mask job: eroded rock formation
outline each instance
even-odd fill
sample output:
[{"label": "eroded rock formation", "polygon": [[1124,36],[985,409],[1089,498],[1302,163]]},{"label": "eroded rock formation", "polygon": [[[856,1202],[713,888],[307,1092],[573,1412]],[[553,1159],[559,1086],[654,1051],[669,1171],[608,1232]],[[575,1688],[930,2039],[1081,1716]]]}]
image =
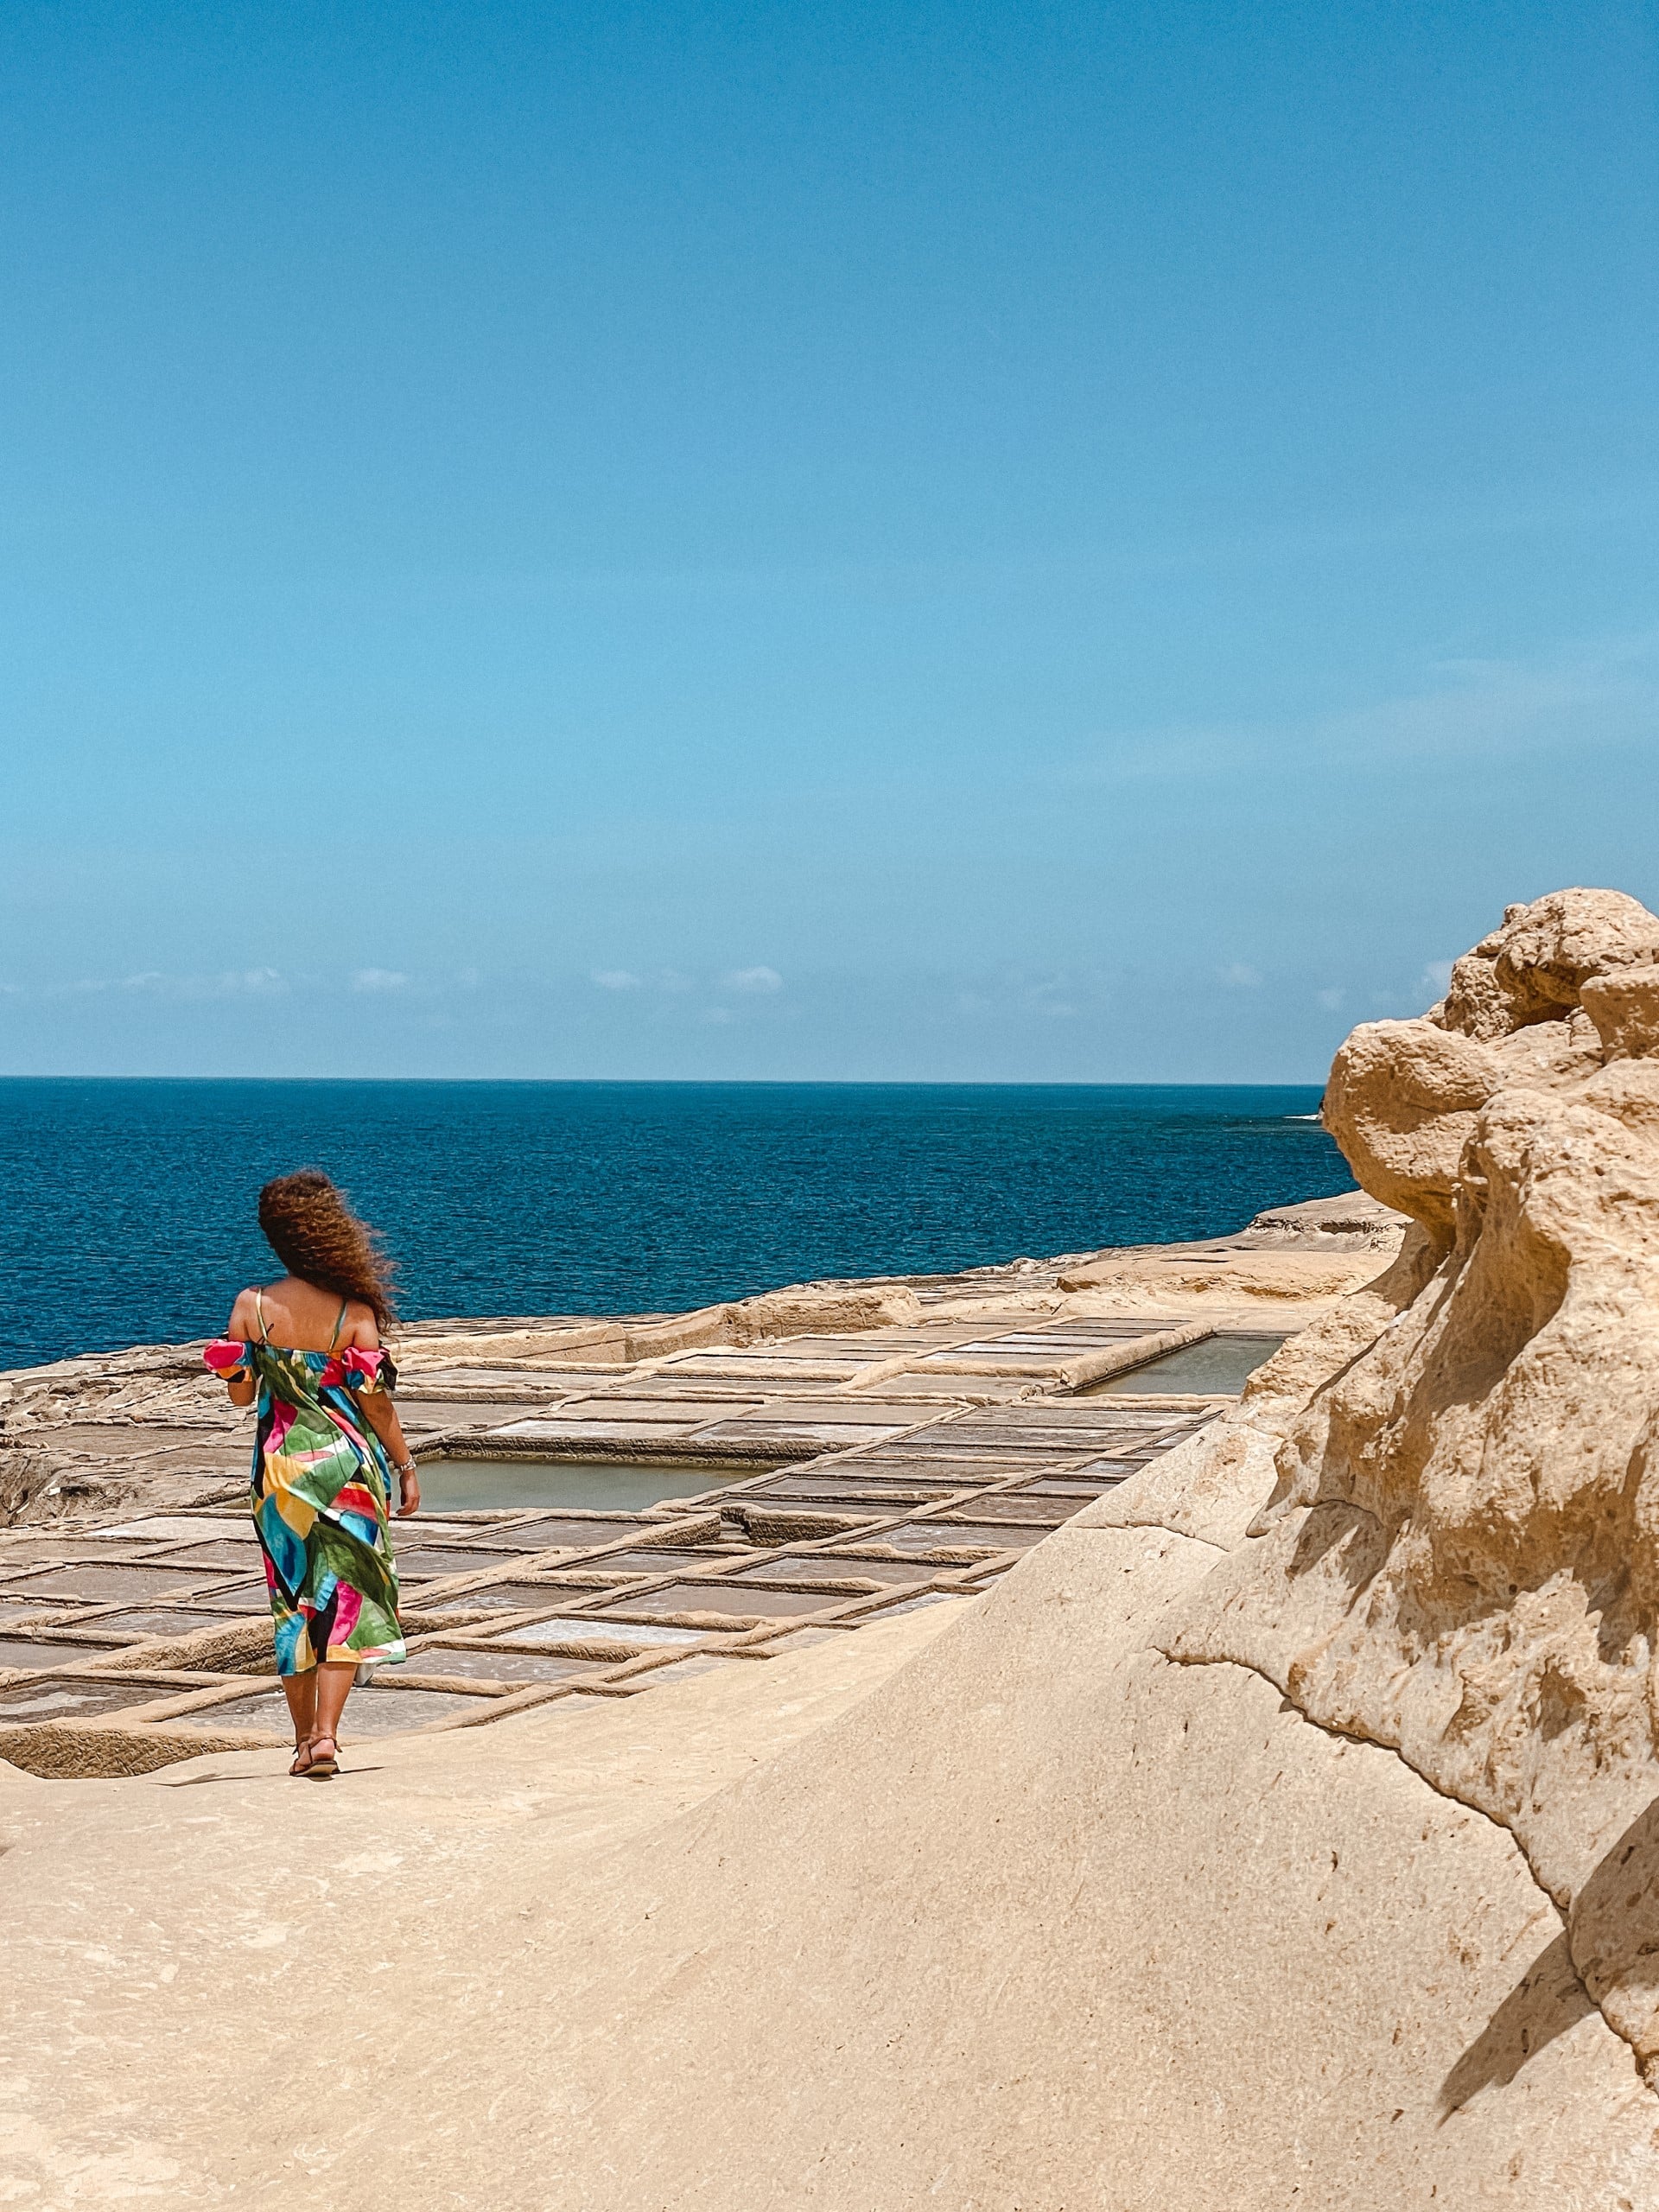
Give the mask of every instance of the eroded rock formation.
[{"label": "eroded rock formation", "polygon": [[1187,1661],[1230,1659],[1257,1669],[1320,1726],[1396,1750],[1435,1788],[1508,1827],[1537,1879],[1567,1915],[1569,1961],[1596,2004],[1659,2085],[1659,919],[1622,893],[1572,889],[1509,911],[1500,929],[1454,965],[1446,999],[1421,1019],[1363,1026],[1337,1056],[1325,1113],[1363,1187],[1417,1224],[1389,1274],[1262,1370],[1241,1412],[1241,1426],[1277,1443],[1275,1488],[1245,1543],[1195,1592],[1169,1649]]}]

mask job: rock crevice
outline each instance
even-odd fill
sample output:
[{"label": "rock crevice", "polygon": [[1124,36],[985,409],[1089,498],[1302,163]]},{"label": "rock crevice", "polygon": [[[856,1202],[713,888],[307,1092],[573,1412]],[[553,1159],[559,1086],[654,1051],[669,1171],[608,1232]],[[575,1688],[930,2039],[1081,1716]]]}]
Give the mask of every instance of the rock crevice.
[{"label": "rock crevice", "polygon": [[[1548,1982],[1553,2033],[1558,2033],[1592,2012],[1599,2012],[1613,2033],[1630,2044],[1647,2093],[1659,2098],[1659,2084],[1617,2017],[1598,2003],[1573,1950],[1571,1928],[1559,1920],[1567,1902],[1555,1897],[1539,1882],[1540,1908],[1557,1922],[1557,1933],[1522,1977],[1512,1997],[1495,2013],[1487,2031],[1448,2076],[1443,2100],[1446,2111],[1458,2110],[1477,2089],[1494,2080],[1509,2080],[1539,2045],[1538,2037],[1519,2018],[1537,1989]],[[1445,1801],[1477,1815],[1514,1841],[1535,1884],[1539,1879],[1513,1831],[1477,1803],[1446,1789],[1406,1758],[1401,1747],[1324,1722],[1289,1694],[1284,1684],[1262,1669],[1234,1657],[1202,1656],[1173,1646],[1154,1645],[1160,1656],[1176,1666],[1231,1668],[1255,1677],[1280,1694],[1300,1721],[1326,1734],[1363,1744],[1397,1758],[1414,1777]],[[1514,2043],[1516,2061],[1509,2071],[1479,2063],[1481,2051],[1488,2045],[1497,2047]],[[1503,2032],[1514,2015],[1511,2033]]]}]

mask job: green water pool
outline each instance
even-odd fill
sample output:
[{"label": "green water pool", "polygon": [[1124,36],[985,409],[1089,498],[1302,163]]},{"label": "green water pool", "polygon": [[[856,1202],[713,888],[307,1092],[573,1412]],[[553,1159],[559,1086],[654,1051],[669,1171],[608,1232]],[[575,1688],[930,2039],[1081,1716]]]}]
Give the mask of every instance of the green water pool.
[{"label": "green water pool", "polygon": [[723,1469],[683,1465],[448,1457],[422,1461],[420,1470],[423,1510],[432,1512],[553,1507],[637,1511],[666,1499],[696,1495],[762,1470],[753,1466]]}]

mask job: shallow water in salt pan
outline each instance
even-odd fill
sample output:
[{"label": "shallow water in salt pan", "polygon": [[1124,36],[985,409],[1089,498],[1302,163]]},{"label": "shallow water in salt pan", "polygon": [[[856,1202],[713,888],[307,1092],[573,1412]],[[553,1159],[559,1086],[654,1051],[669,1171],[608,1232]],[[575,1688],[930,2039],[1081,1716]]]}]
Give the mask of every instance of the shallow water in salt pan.
[{"label": "shallow water in salt pan", "polygon": [[1237,1334],[1218,1335],[1182,1348],[1132,1370],[1113,1376],[1082,1395],[1165,1393],[1230,1394],[1238,1392],[1250,1375],[1276,1352],[1286,1339],[1283,1334]]},{"label": "shallow water in salt pan", "polygon": [[423,1510],[438,1512],[549,1506],[633,1513],[667,1498],[694,1496],[762,1470],[749,1466],[740,1470],[669,1465],[523,1459],[499,1460],[456,1457],[421,1462]]}]

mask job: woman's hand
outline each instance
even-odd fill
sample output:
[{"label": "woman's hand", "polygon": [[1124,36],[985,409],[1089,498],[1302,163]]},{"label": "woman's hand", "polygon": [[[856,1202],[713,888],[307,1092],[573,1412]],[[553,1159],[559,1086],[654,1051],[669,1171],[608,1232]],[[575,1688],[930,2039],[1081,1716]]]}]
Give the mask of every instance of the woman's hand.
[{"label": "woman's hand", "polygon": [[419,1511],[421,1502],[421,1489],[418,1471],[412,1464],[408,1471],[399,1471],[401,1502],[397,1510],[397,1518],[409,1517]]}]

